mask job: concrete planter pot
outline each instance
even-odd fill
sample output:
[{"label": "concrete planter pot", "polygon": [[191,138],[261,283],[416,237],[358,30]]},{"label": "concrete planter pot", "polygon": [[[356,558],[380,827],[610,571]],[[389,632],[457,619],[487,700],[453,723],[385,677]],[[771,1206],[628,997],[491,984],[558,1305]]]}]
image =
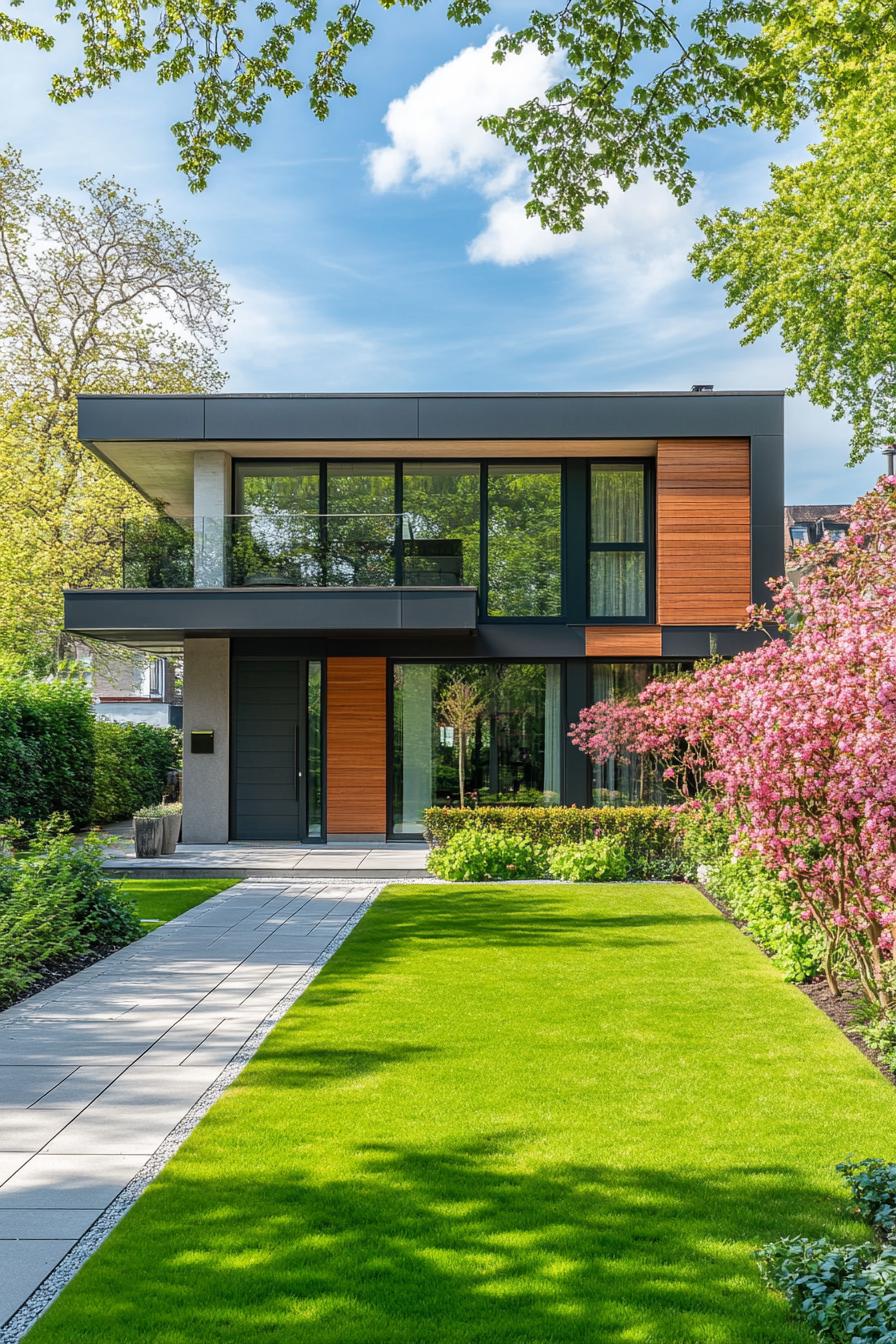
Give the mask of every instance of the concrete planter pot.
[{"label": "concrete planter pot", "polygon": [[161,853],[166,856],[175,854],[181,831],[182,813],[166,813],[163,819],[163,839]]},{"label": "concrete planter pot", "polygon": [[161,856],[164,838],[164,822],[162,817],[156,818],[134,818],[135,854],[137,858],[156,858]]}]

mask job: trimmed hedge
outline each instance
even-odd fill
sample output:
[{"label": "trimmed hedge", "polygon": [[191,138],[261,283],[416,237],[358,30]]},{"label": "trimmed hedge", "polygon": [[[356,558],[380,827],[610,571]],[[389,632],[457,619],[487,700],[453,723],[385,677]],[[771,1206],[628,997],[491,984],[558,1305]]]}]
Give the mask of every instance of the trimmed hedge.
[{"label": "trimmed hedge", "polygon": [[428,808],[423,815],[426,838],[436,848],[445,844],[451,836],[468,829],[501,830],[549,845],[590,840],[598,836],[618,839],[624,848],[628,862],[627,878],[638,880],[666,880],[680,877],[685,869],[679,834],[674,825],[675,809],[667,806],[646,806],[579,808],[568,806],[515,808],[507,807],[449,808]]},{"label": "trimmed hedge", "polygon": [[86,826],[90,820],[94,773],[94,738],[90,694],[81,680],[62,678],[44,682],[27,675],[11,675],[0,670],[0,819],[16,817],[30,830],[54,813],[67,813],[76,829]]},{"label": "trimmed hedge", "polygon": [[131,817],[137,809],[161,802],[168,771],[179,767],[181,758],[181,736],[177,729],[157,727],[141,723],[125,724],[95,719],[93,728],[96,756],[91,821],[95,824]]},{"label": "trimmed hedge", "polygon": [[68,815],[75,830],[130,816],[136,808],[161,801],[168,770],[179,767],[181,754],[179,731],[145,724],[118,724],[93,718],[89,690],[81,679],[75,676],[41,681],[16,669],[11,672],[0,667],[0,820],[17,819],[29,833],[53,815]]}]

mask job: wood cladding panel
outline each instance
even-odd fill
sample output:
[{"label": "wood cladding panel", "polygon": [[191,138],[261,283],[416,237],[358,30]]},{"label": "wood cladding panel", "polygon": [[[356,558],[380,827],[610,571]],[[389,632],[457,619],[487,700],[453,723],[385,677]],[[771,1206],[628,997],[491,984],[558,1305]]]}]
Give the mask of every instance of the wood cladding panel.
[{"label": "wood cladding panel", "polygon": [[585,644],[586,656],[597,657],[659,656],[662,652],[662,639],[660,626],[603,626],[585,628]]},{"label": "wood cladding panel", "polygon": [[327,834],[386,834],[386,662],[384,658],[360,657],[356,658],[329,658],[327,662],[326,701],[327,733]]},{"label": "wood cladding panel", "polygon": [[736,625],[742,621],[751,596],[750,477],[750,445],[747,439],[659,440],[657,447],[657,615],[659,625]]}]

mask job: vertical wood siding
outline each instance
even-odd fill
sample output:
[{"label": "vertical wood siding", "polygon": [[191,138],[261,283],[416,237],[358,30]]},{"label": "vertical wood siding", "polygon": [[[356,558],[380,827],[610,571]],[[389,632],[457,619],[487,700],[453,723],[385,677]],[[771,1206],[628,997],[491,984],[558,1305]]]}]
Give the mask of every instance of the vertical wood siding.
[{"label": "vertical wood siding", "polygon": [[339,658],[327,659],[327,834],[384,834],[386,829],[386,659],[379,657]]},{"label": "vertical wood siding", "polygon": [[751,598],[750,484],[750,447],[748,439],[659,440],[657,447],[657,621],[661,625],[731,625],[741,623]]}]

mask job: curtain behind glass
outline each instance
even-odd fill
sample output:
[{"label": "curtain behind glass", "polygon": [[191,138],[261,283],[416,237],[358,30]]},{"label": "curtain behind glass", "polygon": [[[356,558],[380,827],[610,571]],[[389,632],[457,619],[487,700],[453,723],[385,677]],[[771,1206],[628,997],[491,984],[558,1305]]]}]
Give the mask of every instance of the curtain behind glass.
[{"label": "curtain behind glass", "polygon": [[644,541],[644,479],[643,468],[640,464],[612,465],[593,464],[591,475],[591,540],[598,543],[640,543]]},{"label": "curtain behind glass", "polygon": [[395,808],[394,829],[399,834],[421,834],[423,829],[422,813],[433,801],[433,737],[434,717],[433,692],[435,667],[427,664],[405,664],[399,669],[401,674],[400,698],[397,707],[400,713],[401,778],[399,806]]},{"label": "curtain behind glass", "polygon": [[[592,800],[595,805],[624,805],[665,801],[662,784],[653,769],[647,767],[640,757],[633,754],[624,757],[611,756],[606,761],[592,766]],[[650,665],[625,663],[598,663],[592,668],[594,702],[614,701],[637,694],[653,676],[654,670]]]},{"label": "curtain behind glass", "polygon": [[643,551],[615,551],[592,551],[590,559],[590,592],[591,614],[595,617],[633,617],[646,615],[646,557]]}]

